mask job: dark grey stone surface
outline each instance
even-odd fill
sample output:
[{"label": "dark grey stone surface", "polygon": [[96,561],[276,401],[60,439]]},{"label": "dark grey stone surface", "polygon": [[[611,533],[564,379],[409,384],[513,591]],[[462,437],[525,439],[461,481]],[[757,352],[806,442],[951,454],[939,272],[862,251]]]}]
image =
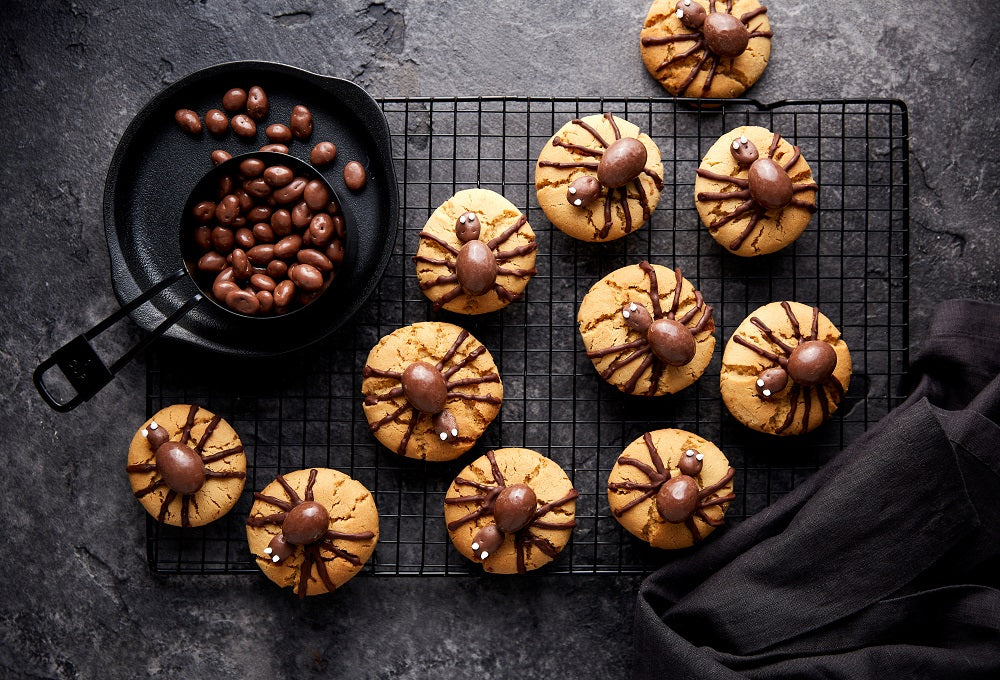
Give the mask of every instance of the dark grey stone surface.
[{"label": "dark grey stone surface", "polygon": [[[34,395],[29,373],[41,358],[114,307],[100,213],[104,175],[116,141],[132,117],[159,88],[200,67],[237,58],[267,58],[355,80],[377,95],[531,94],[536,95],[660,95],[639,60],[636,35],[649,3],[612,0],[534,2],[404,0],[328,2],[304,0],[228,2],[26,2],[5,2],[0,35],[0,110],[4,117],[0,226],[10,253],[3,258],[0,347],[3,564],[0,576],[0,675],[7,677],[387,677],[504,677],[517,666],[529,677],[621,677],[629,666],[631,617],[638,578],[543,577],[523,579],[359,578],[337,595],[300,606],[261,577],[154,578],[145,567],[143,524],[121,469],[124,447],[143,414],[142,365],[134,365],[88,405],[67,416],[53,413]],[[990,4],[854,0],[838,2],[773,0],[768,6],[778,34],[771,65],[751,94],[762,101],[801,97],[891,96],[905,99],[911,111],[911,337],[919,340],[935,303],[953,295],[999,300],[997,229],[998,191],[998,22]]]}]

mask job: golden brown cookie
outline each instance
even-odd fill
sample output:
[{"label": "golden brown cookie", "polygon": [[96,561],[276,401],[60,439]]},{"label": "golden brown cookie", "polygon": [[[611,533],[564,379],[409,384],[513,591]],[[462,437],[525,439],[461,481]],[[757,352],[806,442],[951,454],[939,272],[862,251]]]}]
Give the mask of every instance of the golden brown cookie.
[{"label": "golden brown cookie", "polygon": [[759,79],[769,60],[772,34],[765,8],[756,0],[655,0],[646,18],[640,40],[642,59],[648,71],[672,94],[680,96],[711,98],[725,98],[738,97]]},{"label": "golden brown cookie", "polygon": [[468,332],[455,325],[439,322],[420,322],[397,330],[382,338],[371,351],[363,371],[364,411],[373,432],[380,442],[391,450],[406,457],[437,461],[454,459],[472,447],[499,411],[503,395],[503,387],[492,356],[486,348]]},{"label": "golden brown cookie", "polygon": [[720,375],[720,387],[724,403],[735,418],[752,429],[769,434],[792,435],[805,433],[821,425],[836,411],[849,386],[852,364],[848,347],[831,321],[817,309],[795,302],[773,302],[759,308],[736,329],[725,348]]},{"label": "golden brown cookie", "polygon": [[701,293],[683,277],[680,267],[673,271],[644,261],[615,271],[594,284],[582,301],[578,314],[579,327],[587,354],[603,379],[625,393],[647,396],[658,396],[679,391],[699,378],[709,364],[715,346],[713,308],[705,304]]},{"label": "golden brown cookie", "polygon": [[553,224],[571,237],[590,242],[615,240],[644,226],[658,202],[663,185],[663,169],[660,152],[655,143],[634,124],[606,113],[573,120],[564,125],[546,144],[540,154],[536,169],[535,181],[539,205]]},{"label": "golden brown cookie", "polygon": [[311,468],[280,475],[261,492],[257,493],[247,521],[247,537],[250,551],[265,575],[281,587],[291,587],[300,598],[333,591],[351,579],[370,557],[378,541],[379,517],[372,495],[362,484],[336,469]]},{"label": "golden brown cookie", "polygon": [[485,189],[467,189],[457,193],[436,209],[421,231],[418,249],[414,259],[420,287],[433,303],[436,311],[442,308],[462,314],[480,314],[500,309],[521,298],[530,278],[536,273],[535,262],[537,245],[534,234],[524,215],[511,203],[501,195]]},{"label": "golden brown cookie", "polygon": [[733,498],[733,470],[724,454],[712,443],[690,432],[678,429],[661,429],[646,434],[632,442],[618,459],[610,473],[608,485],[608,500],[614,516],[626,530],[654,547],[668,549],[688,547],[701,540],[724,522],[724,514]]},{"label": "golden brown cookie", "polygon": [[161,409],[136,432],[130,444],[127,460],[127,473],[134,493],[148,513],[159,521],[170,525],[187,527],[204,525],[226,514],[237,503],[245,483],[246,462],[241,441],[231,426],[220,417],[198,406],[178,404]]},{"label": "golden brown cookie", "polygon": [[444,511],[450,537],[457,550],[468,559],[481,563],[487,572],[505,574],[522,573],[539,568],[553,560],[569,541],[574,526],[577,492],[563,470],[553,461],[532,450],[519,448],[507,448],[488,452],[465,468],[453,481],[447,492]]},{"label": "golden brown cookie", "polygon": [[746,257],[772,253],[791,244],[802,234],[816,209],[817,184],[813,181],[811,169],[797,148],[778,135],[762,127],[748,126],[735,129],[720,138],[706,153],[698,170],[695,185],[696,208],[703,222],[715,240],[735,254]]}]

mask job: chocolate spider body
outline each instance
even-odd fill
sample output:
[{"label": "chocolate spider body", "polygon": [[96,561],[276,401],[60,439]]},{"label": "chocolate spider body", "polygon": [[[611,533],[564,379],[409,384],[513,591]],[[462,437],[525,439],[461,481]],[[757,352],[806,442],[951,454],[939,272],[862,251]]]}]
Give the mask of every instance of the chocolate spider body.
[{"label": "chocolate spider body", "polygon": [[694,32],[685,34],[657,37],[646,37],[641,40],[642,46],[654,46],[677,42],[690,41],[694,43],[689,49],[666,59],[655,68],[659,71],[674,63],[703,52],[701,56],[679,88],[678,95],[684,95],[708,60],[712,62],[699,96],[704,96],[709,90],[722,58],[733,59],[743,54],[752,38],[772,38],[772,31],[750,31],[748,25],[751,20],[767,11],[763,6],[737,17],[732,14],[733,0],[726,0],[726,12],[717,12],[715,0],[709,0],[709,11],[693,0],[679,0],[676,6],[676,13],[682,24]]},{"label": "chocolate spider body", "polygon": [[530,528],[561,530],[576,527],[575,520],[564,522],[543,521],[541,518],[553,509],[576,499],[579,494],[574,488],[562,498],[539,506],[535,492],[526,484],[507,485],[498,465],[493,450],[486,453],[493,474],[494,484],[490,485],[458,477],[453,482],[458,486],[468,486],[480,492],[474,495],[449,498],[444,499],[446,504],[474,503],[480,505],[477,509],[458,519],[448,523],[447,527],[451,531],[468,522],[490,514],[494,519],[494,523],[481,527],[474,537],[472,547],[479,559],[484,560],[502,545],[507,535],[514,535],[517,571],[521,575],[526,572],[525,557],[525,546],[533,545],[553,560],[558,554],[558,549],[545,538],[532,533]]},{"label": "chocolate spider body", "polygon": [[[678,319],[677,315],[683,279],[681,268],[675,269],[675,286],[670,307],[666,314],[662,308],[655,269],[648,262],[643,260],[639,265],[647,276],[649,283],[649,297],[653,314],[643,306],[633,302],[623,307],[622,314],[631,330],[637,332],[640,337],[629,342],[603,349],[588,351],[587,356],[592,359],[620,352],[628,352],[619,357],[600,373],[606,381],[617,371],[641,359],[631,377],[622,388],[626,393],[633,393],[641,377],[647,369],[651,369],[650,386],[644,396],[654,395],[666,366],[682,366],[690,362],[696,354],[695,336],[704,330],[712,320],[713,308],[705,304],[700,291],[695,291],[696,305]],[[700,311],[701,315],[692,327],[687,326]]]},{"label": "chocolate spider body", "polygon": [[583,175],[574,180],[567,190],[567,200],[574,206],[585,208],[604,196],[604,223],[597,237],[603,239],[607,237],[612,226],[612,206],[617,192],[625,223],[624,230],[626,234],[632,231],[632,218],[628,203],[628,187],[633,186],[636,190],[643,215],[643,221],[647,221],[651,216],[650,204],[639,177],[643,173],[651,178],[659,191],[663,188],[663,180],[653,169],[645,167],[647,156],[646,148],[638,139],[627,137],[623,138],[612,114],[604,113],[604,117],[609,123],[615,135],[615,140],[609,144],[597,130],[583,120],[573,118],[572,123],[587,131],[600,147],[596,149],[563,141],[561,137],[554,137],[552,144],[580,154],[597,157],[600,161],[577,161],[573,162],[539,161],[539,166],[567,169],[581,169],[593,171],[593,175]]},{"label": "chocolate spider body", "polygon": [[375,377],[388,378],[399,381],[399,385],[382,394],[369,394],[365,396],[365,404],[371,406],[383,401],[404,396],[404,403],[381,419],[369,425],[373,433],[397,419],[407,410],[411,411],[408,427],[396,451],[400,455],[405,455],[408,443],[419,421],[425,414],[431,416],[435,432],[443,442],[451,441],[460,436],[457,419],[446,407],[448,401],[455,399],[483,402],[499,406],[501,400],[491,395],[478,395],[460,391],[455,388],[484,383],[501,382],[498,373],[461,379],[451,379],[455,374],[486,351],[485,345],[480,345],[458,361],[451,363],[461,346],[470,335],[467,331],[463,330],[441,360],[434,365],[421,361],[412,362],[402,372],[383,370],[367,366],[363,370],[363,378]]},{"label": "chocolate spider body", "polygon": [[684,452],[678,465],[679,475],[672,476],[669,467],[664,464],[652,440],[651,434],[647,432],[643,438],[653,463],[652,467],[642,461],[626,456],[619,457],[618,464],[632,466],[643,472],[649,479],[649,483],[623,482],[608,482],[608,489],[618,491],[643,491],[641,495],[614,511],[615,516],[619,517],[648,499],[654,497],[657,512],[665,521],[676,524],[683,523],[689,530],[695,543],[703,538],[694,521],[696,516],[711,526],[721,526],[725,519],[714,520],[704,512],[706,508],[727,503],[735,499],[735,495],[731,493],[720,497],[714,495],[733,478],[735,472],[731,466],[721,480],[715,484],[701,488],[698,478],[702,469],[703,454],[694,449],[689,449]]},{"label": "chocolate spider body", "polygon": [[219,415],[214,416],[193,448],[187,445],[191,437],[191,430],[200,407],[191,405],[179,442],[171,441],[165,431],[154,420],[142,432],[154,453],[155,463],[129,464],[126,469],[128,473],[140,473],[155,472],[159,474],[147,486],[133,492],[136,498],[141,498],[163,486],[169,489],[161,504],[157,519],[160,523],[164,522],[170,505],[177,496],[181,495],[181,526],[190,527],[190,508],[193,504],[197,510],[197,502],[194,497],[208,479],[233,478],[245,479],[245,472],[233,471],[215,471],[206,469],[205,465],[244,452],[241,445],[207,456],[201,453],[221,420]]},{"label": "chocolate spider body", "polygon": [[501,234],[487,242],[480,240],[481,227],[478,216],[472,212],[466,212],[459,217],[455,226],[456,235],[463,244],[459,250],[439,237],[426,231],[421,231],[419,237],[434,242],[446,250],[455,259],[443,258],[433,258],[421,255],[414,256],[412,261],[447,267],[450,273],[420,284],[422,291],[443,284],[457,284],[434,302],[434,310],[438,311],[446,304],[464,293],[471,296],[481,296],[493,289],[503,301],[510,302],[523,298],[523,293],[514,294],[496,280],[499,275],[529,277],[537,273],[535,268],[527,269],[511,266],[503,267],[509,260],[536,250],[537,246],[535,241],[500,252],[499,247],[517,233],[526,222],[526,217],[522,215]]},{"label": "chocolate spider body", "polygon": [[[288,498],[284,500],[258,492],[254,492],[255,499],[277,506],[283,511],[269,515],[248,517],[246,525],[257,528],[269,525],[281,526],[282,532],[274,536],[265,550],[265,556],[254,555],[259,560],[281,563],[296,552],[297,546],[302,548],[304,555],[298,583],[298,595],[302,600],[306,597],[313,566],[317,566],[316,571],[328,592],[334,592],[336,588],[327,571],[320,563],[339,558],[345,560],[357,568],[363,563],[358,556],[333,544],[333,540],[369,540],[375,537],[373,532],[347,533],[329,529],[330,516],[328,510],[322,505],[314,501],[313,490],[318,473],[317,469],[311,469],[303,498],[299,496],[280,473],[275,479],[283,488]],[[328,551],[332,556],[324,557],[321,551]]]},{"label": "chocolate spider body", "polygon": [[803,208],[812,213],[816,211],[814,202],[793,198],[796,193],[818,189],[816,182],[793,183],[788,173],[801,156],[799,147],[793,146],[794,152],[790,159],[783,166],[772,160],[782,139],[780,134],[774,133],[767,157],[761,157],[755,145],[745,136],[735,139],[730,147],[730,151],[739,168],[747,172],[746,178],[730,176],[699,168],[696,173],[704,178],[730,184],[737,187],[737,191],[699,192],[695,198],[700,201],[743,199],[741,203],[729,213],[718,218],[708,225],[708,229],[713,233],[729,222],[747,213],[752,213],[744,230],[728,244],[729,249],[735,251],[739,249],[767,211],[781,210],[787,206]]},{"label": "chocolate spider body", "polygon": [[[819,340],[818,333],[819,309],[814,307],[810,335],[802,335],[799,323],[788,302],[782,302],[796,341],[794,347],[783,341],[758,317],[751,317],[751,322],[781,351],[781,355],[759,347],[739,335],[733,335],[733,341],[757,353],[775,365],[760,372],[755,384],[760,398],[769,399],[785,388],[788,382],[792,382],[789,398],[791,406],[782,424],[774,431],[778,435],[792,424],[797,411],[800,392],[804,398],[803,417],[803,430],[808,429],[812,396],[814,387],[822,411],[824,422],[829,416],[829,399],[833,398],[836,405],[845,397],[844,387],[833,374],[838,361],[836,352],[829,343]],[[827,390],[832,391],[828,397]]]}]

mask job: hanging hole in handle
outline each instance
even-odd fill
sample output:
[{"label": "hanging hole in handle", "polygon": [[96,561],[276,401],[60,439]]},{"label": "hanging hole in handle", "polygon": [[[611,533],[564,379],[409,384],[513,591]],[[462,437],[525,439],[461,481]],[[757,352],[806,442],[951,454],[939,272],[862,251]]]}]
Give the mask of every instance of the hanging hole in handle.
[{"label": "hanging hole in handle", "polygon": [[[37,367],[33,374],[33,381],[37,390],[47,404],[54,409],[61,412],[68,412],[84,401],[90,398],[111,381],[113,374],[103,362],[85,335],[81,334],[59,349]],[[50,373],[55,376],[55,381],[47,383],[45,377]],[[56,367],[60,370],[58,372],[50,370]]]}]

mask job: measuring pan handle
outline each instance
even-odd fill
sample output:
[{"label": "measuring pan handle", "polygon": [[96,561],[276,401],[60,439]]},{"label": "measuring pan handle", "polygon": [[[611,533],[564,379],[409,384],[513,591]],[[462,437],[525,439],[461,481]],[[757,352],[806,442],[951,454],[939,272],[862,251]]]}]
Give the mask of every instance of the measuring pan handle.
[{"label": "measuring pan handle", "polygon": [[[62,346],[36,368],[33,374],[34,385],[45,402],[56,411],[67,412],[92,397],[111,381],[114,376],[139,353],[165,332],[204,298],[200,293],[192,297],[119,358],[109,367],[104,363],[91,344],[91,340],[109,328],[129,313],[184,277],[188,271],[181,268],[88,330]],[[57,365],[77,393],[68,401],[59,401],[44,384],[44,376],[53,366]]]}]

